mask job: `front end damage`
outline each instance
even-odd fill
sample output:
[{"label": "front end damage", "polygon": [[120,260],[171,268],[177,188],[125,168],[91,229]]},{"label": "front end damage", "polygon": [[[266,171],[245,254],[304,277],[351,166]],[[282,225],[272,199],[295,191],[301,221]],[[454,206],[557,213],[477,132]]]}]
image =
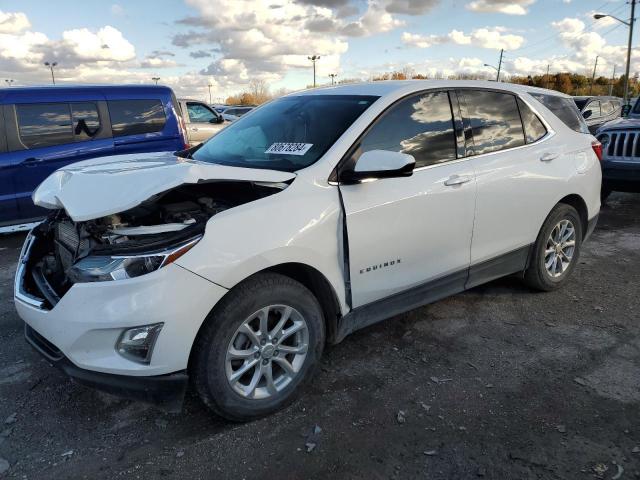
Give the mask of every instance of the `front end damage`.
[{"label": "front end damage", "polygon": [[209,219],[230,209],[276,193],[287,187],[288,183],[276,183],[245,181],[214,181],[194,184],[185,184],[155,195],[129,210],[86,221],[73,221],[63,209],[54,211],[32,231],[28,254],[22,267],[21,291],[29,297],[40,299],[44,309],[52,309],[75,283],[121,280],[150,273],[167,265],[186,253],[202,236]]}]

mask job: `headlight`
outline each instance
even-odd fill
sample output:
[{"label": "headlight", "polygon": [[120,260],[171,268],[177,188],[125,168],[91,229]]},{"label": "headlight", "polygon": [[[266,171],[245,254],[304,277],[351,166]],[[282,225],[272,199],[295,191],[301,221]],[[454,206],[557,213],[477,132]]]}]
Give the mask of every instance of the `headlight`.
[{"label": "headlight", "polygon": [[121,334],[116,345],[116,349],[119,354],[126,358],[140,363],[149,364],[155,343],[164,323],[158,323],[150,325],[128,329]]},{"label": "headlight", "polygon": [[601,134],[597,136],[597,138],[603,146],[604,147],[609,143],[610,139],[610,138],[608,134]]},{"label": "headlight", "polygon": [[200,236],[185,243],[163,251],[137,255],[89,256],[78,261],[68,272],[69,277],[75,282],[90,282],[120,280],[137,277],[157,270],[175,261],[192,248],[202,237]]}]

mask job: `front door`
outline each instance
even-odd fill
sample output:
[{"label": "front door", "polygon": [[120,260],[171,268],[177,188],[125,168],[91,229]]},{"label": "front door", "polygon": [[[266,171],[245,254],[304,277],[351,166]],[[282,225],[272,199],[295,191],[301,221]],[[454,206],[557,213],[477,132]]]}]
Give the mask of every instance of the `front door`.
[{"label": "front door", "polygon": [[372,150],[388,150],[412,155],[416,161],[416,167],[411,177],[384,179],[352,185],[340,186],[346,212],[352,299],[352,307],[358,307],[436,279],[455,278],[453,289],[462,290],[469,265],[475,201],[475,175],[470,162],[458,158],[452,111],[448,93],[442,91],[422,93],[402,100],[390,108],[369,130],[361,139],[354,156],[358,157],[364,152]]},{"label": "front door", "polygon": [[186,102],[188,121],[187,129],[190,145],[196,145],[207,140],[223,128],[224,123],[217,123],[220,117],[213,109],[202,103],[196,102]]}]

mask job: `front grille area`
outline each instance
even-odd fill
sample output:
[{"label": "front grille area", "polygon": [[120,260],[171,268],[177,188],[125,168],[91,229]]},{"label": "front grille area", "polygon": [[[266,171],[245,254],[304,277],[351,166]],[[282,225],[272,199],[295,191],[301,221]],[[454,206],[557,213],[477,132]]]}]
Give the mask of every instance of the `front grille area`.
[{"label": "front grille area", "polygon": [[611,160],[640,161],[640,131],[614,131],[607,133],[609,136],[609,140],[604,151],[604,158]]}]

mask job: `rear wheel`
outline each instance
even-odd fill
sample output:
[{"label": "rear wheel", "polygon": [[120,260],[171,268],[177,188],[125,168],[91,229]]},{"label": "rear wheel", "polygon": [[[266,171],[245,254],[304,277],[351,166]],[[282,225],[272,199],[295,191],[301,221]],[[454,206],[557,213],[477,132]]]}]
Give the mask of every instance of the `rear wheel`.
[{"label": "rear wheel", "polygon": [[324,343],[324,324],[321,308],[312,293],[301,284],[283,275],[266,273],[255,275],[229,292],[208,318],[196,342],[192,370],[192,377],[196,388],[204,403],[217,413],[230,420],[244,421],[266,415],[283,407],[293,400],[303,384],[311,377],[321,356]]},{"label": "rear wheel", "polygon": [[545,221],[538,235],[528,269],[525,272],[525,282],[533,288],[545,291],[555,290],[565,283],[578,262],[582,240],[582,224],[579,214],[571,205],[559,204],[554,208]]}]

